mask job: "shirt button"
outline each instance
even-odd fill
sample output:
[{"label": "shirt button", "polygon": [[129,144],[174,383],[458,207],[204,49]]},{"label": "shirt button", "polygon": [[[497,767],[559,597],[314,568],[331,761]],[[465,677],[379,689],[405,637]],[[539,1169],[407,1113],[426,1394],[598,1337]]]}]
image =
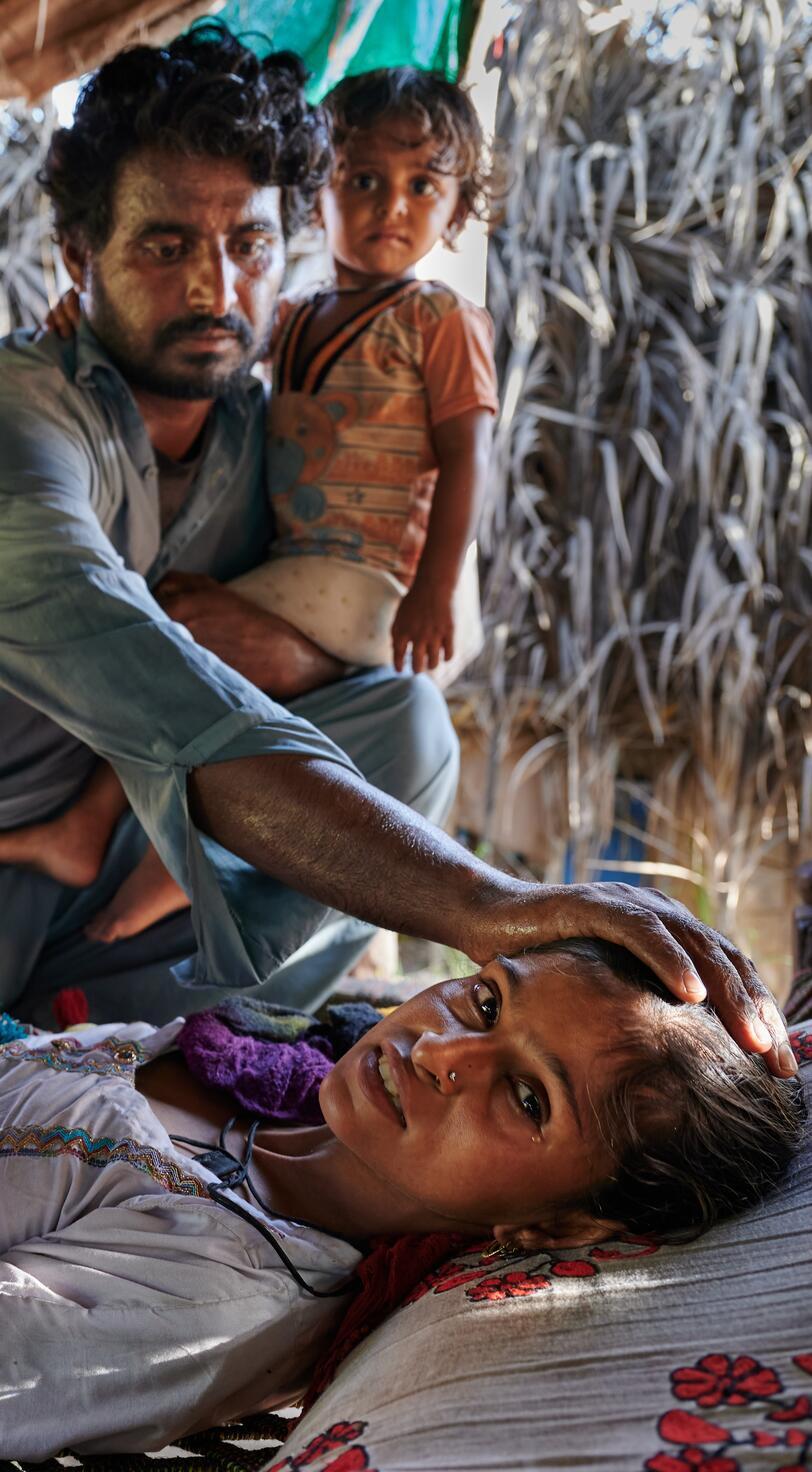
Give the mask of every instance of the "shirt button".
[{"label": "shirt button", "polygon": [[124,1064],[132,1064],[136,1062],[138,1054],[136,1049],[131,1043],[126,1043],[117,1047],[114,1052],[114,1056],[117,1061]]}]

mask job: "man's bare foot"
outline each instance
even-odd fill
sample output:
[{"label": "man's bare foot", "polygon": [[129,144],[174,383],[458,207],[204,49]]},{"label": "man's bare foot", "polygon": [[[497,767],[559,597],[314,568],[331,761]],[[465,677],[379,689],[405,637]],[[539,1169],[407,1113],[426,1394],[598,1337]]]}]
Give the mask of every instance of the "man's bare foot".
[{"label": "man's bare foot", "polygon": [[54,820],[0,833],[0,863],[32,869],[49,876],[68,886],[82,888],[93,883],[99,872],[112,830],[106,823],[100,825],[78,808],[72,808]]},{"label": "man's bare foot", "polygon": [[150,847],[139,864],[124,881],[109,903],[98,912],[85,928],[85,933],[90,939],[108,944],[138,934],[153,924],[171,914],[188,907],[189,899],[165,868],[154,849]]}]

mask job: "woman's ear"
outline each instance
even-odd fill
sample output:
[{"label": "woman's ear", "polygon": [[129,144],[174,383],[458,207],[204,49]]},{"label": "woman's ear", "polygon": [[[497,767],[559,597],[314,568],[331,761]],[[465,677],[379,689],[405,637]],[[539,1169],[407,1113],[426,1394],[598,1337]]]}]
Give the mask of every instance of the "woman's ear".
[{"label": "woman's ear", "polygon": [[525,1252],[539,1251],[546,1248],[555,1250],[585,1246],[592,1246],[616,1236],[627,1229],[622,1222],[596,1217],[585,1209],[563,1209],[546,1223],[524,1226],[499,1225],[493,1228],[494,1239],[504,1248],[512,1247]]}]

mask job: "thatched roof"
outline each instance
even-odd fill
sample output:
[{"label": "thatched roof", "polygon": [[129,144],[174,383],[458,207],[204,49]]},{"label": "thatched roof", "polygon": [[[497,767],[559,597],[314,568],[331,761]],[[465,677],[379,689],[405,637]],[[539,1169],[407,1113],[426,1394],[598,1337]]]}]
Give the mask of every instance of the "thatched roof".
[{"label": "thatched roof", "polygon": [[7,98],[23,97],[32,102],[61,82],[96,67],[126,45],[146,41],[156,44],[174,37],[200,15],[214,12],[219,7],[209,0],[127,0],[0,0],[0,96]]}]

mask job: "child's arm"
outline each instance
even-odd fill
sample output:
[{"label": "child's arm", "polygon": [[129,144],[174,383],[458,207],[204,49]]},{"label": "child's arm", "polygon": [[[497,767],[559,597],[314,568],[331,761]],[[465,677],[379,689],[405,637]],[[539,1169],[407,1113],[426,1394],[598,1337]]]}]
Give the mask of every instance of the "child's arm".
[{"label": "child's arm", "polygon": [[432,504],[426,542],[411,590],[404,597],[393,624],[394,664],[400,670],[411,644],[414,673],[435,668],[443,655],[448,660],[453,652],[454,631],[451,601],[467,547],[472,539],[484,493],[490,457],[493,415],[487,409],[474,409],[437,424],[432,431],[439,469],[439,473]]}]

